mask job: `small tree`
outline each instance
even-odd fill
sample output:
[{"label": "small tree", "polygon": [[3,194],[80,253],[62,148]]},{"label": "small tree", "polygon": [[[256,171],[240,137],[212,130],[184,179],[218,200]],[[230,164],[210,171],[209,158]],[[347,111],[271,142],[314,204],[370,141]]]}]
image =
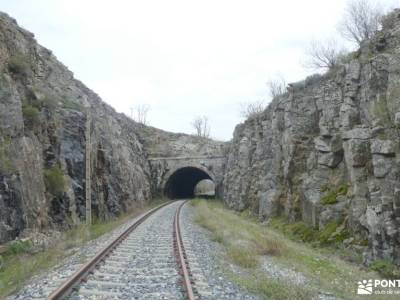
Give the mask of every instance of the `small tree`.
[{"label": "small tree", "polygon": [[150,109],[150,106],[147,104],[141,104],[130,108],[131,112],[131,118],[137,122],[141,124],[146,125],[147,123],[147,116]]},{"label": "small tree", "polygon": [[305,67],[318,70],[319,69],[330,69],[334,67],[339,63],[341,58],[345,55],[346,51],[338,46],[338,42],[333,39],[324,42],[318,41],[312,41],[309,47],[306,51],[307,59],[305,63]]},{"label": "small tree", "polygon": [[269,94],[272,99],[285,93],[286,91],[286,87],[287,85],[285,79],[281,76],[279,76],[274,79],[271,79],[267,81],[267,85],[269,90]]},{"label": "small tree", "polygon": [[241,107],[240,116],[245,118],[249,118],[257,115],[263,112],[265,108],[265,104],[263,100],[259,100],[257,101],[245,103],[241,103]]},{"label": "small tree", "polygon": [[208,118],[205,116],[199,116],[195,118],[191,124],[195,130],[195,134],[200,137],[209,138],[210,134],[210,130]]},{"label": "small tree", "polygon": [[380,6],[372,4],[370,0],[350,0],[347,4],[345,15],[342,21],[339,26],[339,30],[345,39],[355,42],[359,45],[365,40],[371,39],[372,36],[380,29],[383,12],[382,8]]}]

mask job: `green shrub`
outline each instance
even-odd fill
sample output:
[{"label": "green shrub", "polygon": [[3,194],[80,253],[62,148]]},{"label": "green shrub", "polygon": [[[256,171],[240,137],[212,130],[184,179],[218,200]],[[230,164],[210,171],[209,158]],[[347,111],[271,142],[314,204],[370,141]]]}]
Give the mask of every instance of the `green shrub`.
[{"label": "green shrub", "polygon": [[344,184],[340,186],[333,190],[329,190],[329,188],[326,188],[327,191],[328,189],[328,193],[324,196],[321,199],[321,203],[325,205],[327,205],[334,204],[338,202],[337,199],[338,196],[343,196],[347,195],[349,187],[349,185],[348,184]]},{"label": "green shrub", "polygon": [[269,222],[269,226],[270,226],[281,231],[292,239],[296,240],[300,240],[304,242],[315,243],[320,245],[337,244],[341,243],[342,241],[350,236],[342,221],[333,221],[325,225],[325,227],[320,231],[315,229],[301,221],[293,223],[289,223],[285,222],[282,218],[274,218]]},{"label": "green shrub", "polygon": [[333,204],[337,203],[337,194],[333,191],[329,191],[328,194],[327,194],[321,198],[321,203],[325,205]]},{"label": "green shrub", "polygon": [[328,222],[330,223],[326,224],[324,228],[320,231],[318,235],[318,239],[321,244],[329,244],[332,236],[334,234],[338,227],[338,224],[335,222]]},{"label": "green shrub", "polygon": [[83,111],[85,109],[81,104],[70,99],[64,99],[63,102],[63,108],[68,109],[80,111]]},{"label": "green shrub", "polygon": [[26,58],[20,55],[16,55],[11,57],[8,63],[8,70],[12,73],[16,75],[27,75],[30,67],[28,62]]},{"label": "green shrub", "polygon": [[340,186],[339,186],[337,190],[336,189],[337,195],[343,195],[343,196],[347,195],[349,187],[349,185],[345,184]]},{"label": "green shrub", "polygon": [[22,111],[24,120],[26,124],[27,125],[31,127],[32,127],[39,123],[39,110],[35,107],[29,104],[24,104],[22,107]]},{"label": "green shrub", "polygon": [[274,218],[270,220],[269,225],[273,228],[277,229],[281,231],[287,235],[292,239],[296,240],[300,240],[304,242],[312,242],[317,240],[318,234],[318,230],[315,229],[301,221],[293,223],[289,223],[285,222],[282,218]]},{"label": "green shrub", "polygon": [[12,255],[29,252],[30,251],[32,247],[32,243],[29,241],[14,241],[10,243],[9,243],[7,247],[6,255]]},{"label": "green shrub", "polygon": [[38,109],[38,110],[42,110],[45,107],[49,109],[50,111],[54,111],[58,106],[58,102],[55,98],[55,96],[50,94],[50,93],[44,91],[40,88],[36,86],[33,86],[27,90],[26,97],[30,105]]},{"label": "green shrub", "polygon": [[58,166],[55,166],[51,168],[44,171],[44,176],[45,184],[47,189],[52,195],[56,196],[60,196],[64,193],[65,189],[65,182],[64,175],[62,171]]},{"label": "green shrub", "polygon": [[58,107],[58,101],[51,96],[47,94],[46,94],[43,100],[42,101],[42,107],[45,107],[49,109],[49,111],[55,111]]},{"label": "green shrub", "polygon": [[310,242],[314,240],[316,235],[316,233],[317,231],[303,223],[302,221],[301,224],[303,226],[297,226],[297,229],[294,233],[299,236],[302,241],[306,242]]},{"label": "green shrub", "polygon": [[400,271],[399,267],[396,267],[391,261],[383,259],[379,259],[372,262],[369,267],[373,270],[376,271],[381,274],[384,278],[397,279],[400,275]]}]

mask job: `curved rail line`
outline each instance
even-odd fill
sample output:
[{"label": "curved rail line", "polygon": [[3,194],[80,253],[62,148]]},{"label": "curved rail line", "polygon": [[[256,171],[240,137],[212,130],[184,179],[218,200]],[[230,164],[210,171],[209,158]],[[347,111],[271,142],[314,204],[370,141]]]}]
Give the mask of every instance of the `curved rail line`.
[{"label": "curved rail line", "polygon": [[[115,250],[136,228],[157,211],[174,202],[169,202],[152,209],[141,217],[134,223],[91,259],[74,273],[58,288],[49,295],[48,300],[57,300],[65,298],[71,294],[75,287],[86,280],[88,275],[92,273],[106,258],[110,256],[111,252]],[[177,264],[179,269],[179,273],[182,277],[182,284],[184,288],[186,300],[196,300],[192,283],[191,274],[184,247],[180,227],[180,222],[179,218],[182,207],[188,201],[184,201],[176,210],[173,222],[173,233],[174,253],[177,260]]]},{"label": "curved rail line", "polygon": [[62,299],[70,294],[74,287],[82,281],[84,281],[88,274],[92,272],[97,266],[100,263],[125,239],[127,238],[129,234],[133,231],[148,218],[157,211],[162,208],[172,203],[173,202],[168,202],[157,207],[151,210],[143,216],[122,233],[115,239],[85,264],[74,273],[58,288],[49,295],[48,300],[57,300]]},{"label": "curved rail line", "polygon": [[181,274],[183,278],[182,282],[186,292],[186,296],[188,300],[195,300],[191,278],[190,270],[185,251],[182,239],[180,228],[180,223],[179,218],[181,209],[187,201],[184,201],[178,208],[175,214],[174,221],[173,236],[174,234],[174,249],[178,264],[181,270]]}]

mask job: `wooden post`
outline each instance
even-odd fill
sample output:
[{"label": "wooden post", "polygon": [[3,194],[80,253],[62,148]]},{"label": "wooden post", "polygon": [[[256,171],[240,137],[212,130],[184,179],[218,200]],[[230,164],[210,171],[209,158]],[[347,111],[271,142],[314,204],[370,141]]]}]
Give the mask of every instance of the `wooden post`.
[{"label": "wooden post", "polygon": [[86,141],[85,154],[85,187],[86,209],[86,222],[87,226],[92,224],[92,220],[91,197],[91,161],[90,157],[91,149],[91,119],[89,111],[87,114],[86,128],[85,137]]}]

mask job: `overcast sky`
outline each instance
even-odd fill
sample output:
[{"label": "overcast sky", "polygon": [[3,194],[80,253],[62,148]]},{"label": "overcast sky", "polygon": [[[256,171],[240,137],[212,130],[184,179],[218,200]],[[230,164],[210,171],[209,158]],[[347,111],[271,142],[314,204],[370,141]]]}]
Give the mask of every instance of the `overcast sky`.
[{"label": "overcast sky", "polygon": [[[140,104],[148,104],[152,107],[148,114],[149,125],[175,132],[193,133],[190,123],[198,115],[209,116],[212,137],[222,140],[230,140],[235,126],[243,120],[239,115],[240,103],[261,100],[269,101],[266,81],[281,74],[288,82],[299,81],[312,72],[303,68],[304,52],[310,41],[336,35],[337,24],[342,16],[346,1],[296,0],[259,1],[211,0],[183,1],[169,0],[116,0],[110,1],[90,0],[0,0],[0,10],[6,12],[16,19],[20,25],[34,33],[39,43],[50,49],[76,76],[118,111],[130,115],[130,107]],[[381,0],[380,3],[393,6],[396,0]]]}]

